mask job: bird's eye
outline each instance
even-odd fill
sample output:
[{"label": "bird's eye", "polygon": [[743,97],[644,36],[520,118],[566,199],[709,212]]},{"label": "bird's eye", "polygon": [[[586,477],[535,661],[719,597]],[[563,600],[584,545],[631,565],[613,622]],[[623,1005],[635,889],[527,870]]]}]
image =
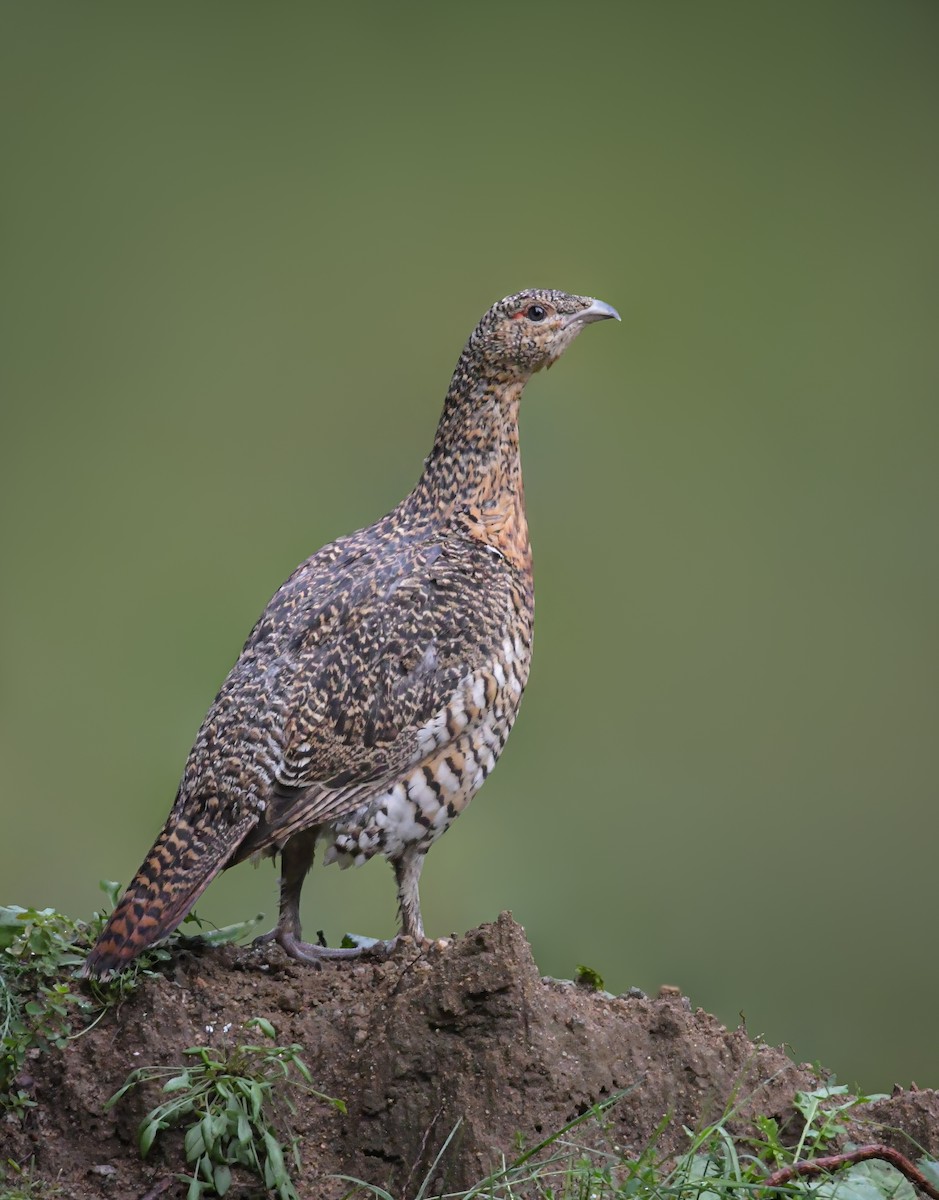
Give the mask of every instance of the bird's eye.
[{"label": "bird's eye", "polygon": [[547,315],[546,310],[543,306],[536,304],[529,306],[526,314],[529,319],[536,322],[543,321]]}]

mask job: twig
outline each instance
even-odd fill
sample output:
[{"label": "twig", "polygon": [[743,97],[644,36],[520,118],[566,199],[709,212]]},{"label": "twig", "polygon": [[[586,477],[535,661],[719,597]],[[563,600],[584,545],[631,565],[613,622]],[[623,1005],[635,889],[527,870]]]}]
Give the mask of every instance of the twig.
[{"label": "twig", "polygon": [[779,1187],[797,1176],[812,1176],[837,1170],[843,1166],[871,1159],[881,1159],[890,1163],[912,1183],[933,1200],[939,1200],[939,1191],[913,1163],[898,1151],[885,1145],[871,1144],[840,1154],[798,1161],[769,1175],[764,1181],[764,1187]]}]

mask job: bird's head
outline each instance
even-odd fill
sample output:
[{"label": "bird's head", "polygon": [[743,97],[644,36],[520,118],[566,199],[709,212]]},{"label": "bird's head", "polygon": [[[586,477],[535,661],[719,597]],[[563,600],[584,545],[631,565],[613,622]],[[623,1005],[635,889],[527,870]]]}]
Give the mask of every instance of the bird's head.
[{"label": "bird's head", "polygon": [[588,297],[568,294],[557,290],[529,289],[505,298],[494,304],[484,316],[470,338],[469,348],[492,370],[505,377],[523,380],[540,369],[551,366],[587,324],[609,318],[620,319],[616,310],[604,302]]}]

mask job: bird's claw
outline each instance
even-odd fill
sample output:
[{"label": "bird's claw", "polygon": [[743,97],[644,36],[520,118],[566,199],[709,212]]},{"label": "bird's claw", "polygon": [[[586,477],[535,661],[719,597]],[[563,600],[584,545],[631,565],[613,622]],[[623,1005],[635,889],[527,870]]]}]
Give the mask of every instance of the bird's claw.
[{"label": "bird's claw", "polygon": [[323,961],[362,958],[385,958],[389,956],[399,939],[395,938],[385,941],[363,938],[360,944],[350,947],[332,947],[304,942],[294,933],[276,928],[254,939],[253,945],[258,946],[274,942],[278,944],[287,956],[297,961],[319,966]]}]

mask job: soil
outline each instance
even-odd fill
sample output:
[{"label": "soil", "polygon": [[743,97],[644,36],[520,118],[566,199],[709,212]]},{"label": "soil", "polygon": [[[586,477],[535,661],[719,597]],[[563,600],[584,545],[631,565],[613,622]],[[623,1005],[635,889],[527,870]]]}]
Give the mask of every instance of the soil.
[{"label": "soil", "polygon": [[[623,1088],[633,1089],[591,1130],[578,1130],[584,1140],[639,1151],[668,1116],[657,1146],[662,1154],[678,1153],[688,1145],[682,1127],[695,1128],[719,1116],[731,1097],[742,1098],[737,1124],[756,1114],[774,1116],[794,1140],[800,1128],[791,1104],[794,1091],[820,1086],[811,1068],[793,1063],[782,1050],[753,1043],[741,1027],[731,1032],[671,988],[652,999],[641,995],[608,996],[574,984],[541,979],[522,928],[506,913],[498,921],[423,954],[405,942],[388,961],[338,962],[315,969],[290,962],[277,947],[202,949],[175,954],[170,975],[147,977],[136,992],[65,1049],[34,1057],[27,1079],[37,1103],[22,1124],[10,1116],[0,1126],[0,1161],[34,1162],[34,1177],[57,1183],[62,1195],[80,1200],[105,1197],[185,1196],[185,1185],[170,1179],[184,1166],[181,1133],[162,1133],[145,1162],[136,1151],[137,1125],[159,1097],[155,1085],[133,1090],[114,1109],[103,1112],[104,1102],[138,1066],[180,1064],[186,1047],[262,1040],[241,1028],[251,1016],[264,1016],[275,1025],[278,1043],[298,1042],[318,1089],[346,1101],[346,1115],[308,1095],[297,1093],[292,1128],[299,1135],[303,1169],[294,1178],[301,1197],[331,1200],[349,1189],[333,1176],[344,1173],[382,1186],[403,1200],[414,1195],[454,1125],[462,1123],[437,1168],[430,1195],[467,1188],[524,1144],[529,1146]],[[894,1129],[857,1140],[886,1140],[916,1157],[904,1130],[933,1155],[939,1154],[939,1092],[910,1090],[871,1106],[871,1116]],[[257,1195],[246,1180],[236,1180],[228,1196]]]}]

